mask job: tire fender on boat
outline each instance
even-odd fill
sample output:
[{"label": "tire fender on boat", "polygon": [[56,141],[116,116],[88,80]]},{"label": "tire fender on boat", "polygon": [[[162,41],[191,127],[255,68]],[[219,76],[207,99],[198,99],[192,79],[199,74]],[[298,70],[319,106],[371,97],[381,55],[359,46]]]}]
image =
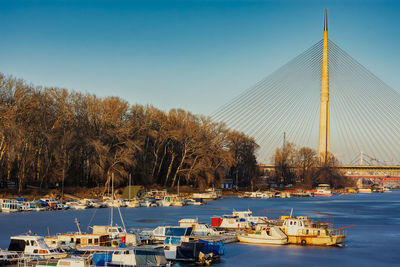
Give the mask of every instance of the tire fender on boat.
[{"label": "tire fender on boat", "polygon": [[306,243],[307,243],[305,239],[304,239],[302,240],[301,241],[301,245],[306,245]]}]

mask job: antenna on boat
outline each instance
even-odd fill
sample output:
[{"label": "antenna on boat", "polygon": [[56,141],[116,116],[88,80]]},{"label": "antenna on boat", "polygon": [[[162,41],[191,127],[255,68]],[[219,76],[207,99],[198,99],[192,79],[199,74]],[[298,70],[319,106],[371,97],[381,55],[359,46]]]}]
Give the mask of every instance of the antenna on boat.
[{"label": "antenna on boat", "polygon": [[118,209],[120,217],[124,230],[125,233],[127,233],[123,218],[120,210],[120,208],[118,205]]},{"label": "antenna on boat", "polygon": [[291,209],[290,218],[292,218],[293,212],[293,208]]},{"label": "antenna on boat", "polygon": [[131,199],[131,173],[129,173],[129,188],[128,186],[129,192],[129,202]]},{"label": "antenna on boat", "polygon": [[75,218],[75,222],[77,226],[79,233],[80,235],[81,233],[80,224],[78,220],[76,219],[78,218]]}]

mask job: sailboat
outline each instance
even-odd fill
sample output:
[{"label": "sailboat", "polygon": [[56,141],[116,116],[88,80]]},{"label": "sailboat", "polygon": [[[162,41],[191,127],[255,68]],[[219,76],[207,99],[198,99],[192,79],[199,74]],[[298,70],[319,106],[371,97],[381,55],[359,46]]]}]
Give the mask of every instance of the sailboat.
[{"label": "sailboat", "polygon": [[137,198],[131,199],[131,174],[129,174],[129,179],[128,192],[129,194],[128,199],[129,200],[125,201],[126,207],[131,208],[136,208],[140,206],[140,203],[138,199]]},{"label": "sailboat", "polygon": [[[92,226],[93,234],[108,234],[110,237],[112,246],[119,246],[122,242],[126,245],[134,246],[140,244],[140,239],[137,235],[133,234],[127,233],[123,218],[120,209],[120,205],[114,205],[115,198],[114,189],[114,173],[112,173],[112,178],[111,182],[112,186],[112,197],[111,199],[112,203],[110,206],[110,225],[103,226],[99,225]],[[113,220],[114,214],[114,207],[117,207],[123,227],[116,225]]]}]

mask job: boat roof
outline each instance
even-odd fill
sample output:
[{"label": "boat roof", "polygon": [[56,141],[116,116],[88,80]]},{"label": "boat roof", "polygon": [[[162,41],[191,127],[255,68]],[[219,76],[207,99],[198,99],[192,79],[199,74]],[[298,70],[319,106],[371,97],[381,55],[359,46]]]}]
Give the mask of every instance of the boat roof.
[{"label": "boat roof", "polygon": [[22,240],[20,239],[29,240],[38,240],[42,239],[43,241],[44,237],[42,236],[35,235],[31,235],[25,234],[27,235],[23,235],[11,236],[10,239],[17,239]]},{"label": "boat roof", "polygon": [[139,249],[152,249],[163,248],[163,246],[161,245],[148,245],[144,246],[131,246],[123,248],[121,247],[114,247],[96,246],[89,246],[81,247],[77,250],[84,251],[102,251],[106,252],[123,251]]}]

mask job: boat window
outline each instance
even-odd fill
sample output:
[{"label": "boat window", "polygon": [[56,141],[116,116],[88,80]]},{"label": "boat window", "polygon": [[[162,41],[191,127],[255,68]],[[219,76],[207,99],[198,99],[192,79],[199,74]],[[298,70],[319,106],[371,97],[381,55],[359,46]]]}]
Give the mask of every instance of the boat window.
[{"label": "boat window", "polygon": [[318,235],[320,235],[320,230],[318,230]]},{"label": "boat window", "polygon": [[77,238],[76,240],[76,244],[80,244],[80,240],[81,242],[80,238]]},{"label": "boat window", "polygon": [[94,240],[94,244],[98,244],[99,240],[100,239],[96,238]]},{"label": "boat window", "polygon": [[36,249],[32,251],[34,252],[32,253],[38,253],[38,250]]},{"label": "boat window", "polygon": [[307,228],[306,233],[307,234],[309,234],[309,230]]},{"label": "boat window", "polygon": [[26,246],[29,246],[30,245],[30,241],[28,240],[26,240],[25,244],[26,242]]},{"label": "boat window", "polygon": [[92,244],[93,239],[92,241],[92,239],[88,239],[88,243],[91,244]]},{"label": "boat window", "polygon": [[123,232],[122,228],[118,228],[118,232],[122,233]]},{"label": "boat window", "polygon": [[295,220],[294,224],[295,226],[297,222]]},{"label": "boat window", "polygon": [[290,225],[292,225],[292,223],[294,222],[290,221]]},{"label": "boat window", "polygon": [[125,254],[130,254],[129,250],[125,251],[124,255]]},{"label": "boat window", "polygon": [[37,247],[37,243],[35,241],[31,240],[31,246],[35,246],[36,245]]}]

